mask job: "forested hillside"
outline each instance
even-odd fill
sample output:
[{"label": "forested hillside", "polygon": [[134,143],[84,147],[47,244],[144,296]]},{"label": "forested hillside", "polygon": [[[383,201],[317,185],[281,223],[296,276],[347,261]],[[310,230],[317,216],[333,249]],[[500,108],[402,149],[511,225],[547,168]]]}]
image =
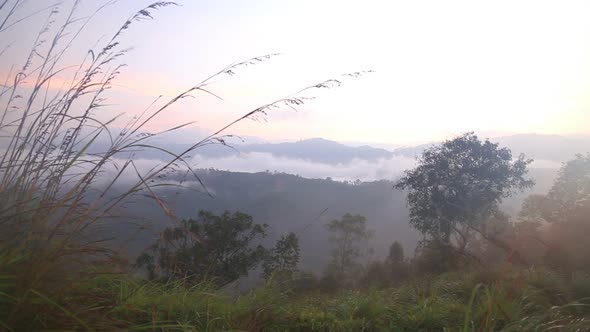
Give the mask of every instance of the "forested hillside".
[{"label": "forested hillside", "polygon": [[[178,218],[190,218],[195,216],[200,209],[221,213],[225,211],[240,211],[252,215],[257,222],[270,225],[268,241],[274,241],[282,234],[293,232],[300,237],[301,245],[302,269],[320,273],[329,260],[330,245],[325,223],[348,212],[365,216],[369,227],[376,232],[371,242],[374,251],[373,258],[380,259],[386,256],[392,241],[399,241],[410,256],[413,252],[420,237],[408,224],[408,209],[405,199],[405,193],[392,189],[396,180],[369,182],[340,182],[327,179],[309,179],[290,174],[266,172],[258,173],[241,173],[210,169],[197,171],[210,196],[195,183],[190,184],[202,192],[173,189],[157,189],[158,194],[175,213]],[[125,243],[124,250],[128,250],[131,259],[149,244],[149,239],[155,237],[162,228],[169,226],[169,218],[153,200],[145,197],[137,197],[133,203],[126,204],[120,212],[121,227],[115,237]],[[547,192],[556,174],[555,169],[532,169],[531,176],[538,182],[530,192],[506,199],[502,208],[515,218],[520,210],[522,202],[528,194]],[[125,223],[126,217],[137,221],[130,225]],[[141,225],[142,233],[137,233],[137,225]]]}]

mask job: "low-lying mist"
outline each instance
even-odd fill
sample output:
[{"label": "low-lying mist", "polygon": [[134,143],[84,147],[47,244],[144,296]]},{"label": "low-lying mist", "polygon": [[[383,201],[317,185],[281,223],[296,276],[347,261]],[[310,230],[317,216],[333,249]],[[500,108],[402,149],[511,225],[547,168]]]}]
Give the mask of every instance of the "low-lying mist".
[{"label": "low-lying mist", "polygon": [[388,159],[379,159],[375,161],[356,159],[349,163],[330,164],[313,162],[307,160],[278,157],[268,153],[252,152],[217,158],[208,158],[201,156],[194,156],[193,161],[195,166],[199,168],[213,168],[223,170],[252,173],[268,171],[273,172],[281,172],[297,175],[308,178],[331,178],[338,181],[373,181],[385,179],[392,180],[399,176],[405,170],[414,166],[415,159],[398,155]]}]

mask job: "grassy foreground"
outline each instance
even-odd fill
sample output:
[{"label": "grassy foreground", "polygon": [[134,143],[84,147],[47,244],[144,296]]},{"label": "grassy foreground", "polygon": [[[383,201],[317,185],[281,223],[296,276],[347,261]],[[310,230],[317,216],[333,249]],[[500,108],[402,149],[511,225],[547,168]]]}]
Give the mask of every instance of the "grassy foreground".
[{"label": "grassy foreground", "polygon": [[144,281],[122,276],[97,277],[83,285],[74,285],[59,303],[41,293],[34,292],[27,298],[11,300],[30,302],[24,308],[28,308],[30,315],[20,313],[21,321],[7,316],[11,298],[2,295],[0,315],[5,330],[104,330],[173,331],[499,331],[586,331],[590,329],[590,276],[578,274],[567,279],[552,272],[541,270],[453,273],[411,281],[397,288],[374,290],[348,290],[330,294],[314,291],[280,290],[270,285],[258,288],[237,298],[214,290],[205,283],[187,288],[178,282],[165,284]]}]

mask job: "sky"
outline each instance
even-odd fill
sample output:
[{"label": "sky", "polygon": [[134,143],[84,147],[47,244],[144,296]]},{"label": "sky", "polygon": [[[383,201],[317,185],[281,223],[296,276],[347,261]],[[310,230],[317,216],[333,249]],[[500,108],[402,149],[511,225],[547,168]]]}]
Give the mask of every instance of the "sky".
[{"label": "sky", "polygon": [[[522,133],[573,135],[590,135],[590,12],[590,1],[344,1],[320,0],[274,1],[187,1],[154,12],[154,20],[138,22],[122,36],[121,43],[134,48],[123,60],[127,65],[109,95],[111,106],[103,110],[105,118],[123,112],[127,118],[139,113],[160,94],[166,100],[227,65],[247,58],[274,53],[281,54],[254,66],[240,67],[233,76],[221,75],[208,88],[224,100],[203,93],[184,100],[150,124],[152,130],[162,130],[184,122],[195,121],[194,127],[210,132],[262,104],[270,102],[327,79],[343,80],[340,88],[314,90],[305,96],[316,97],[294,110],[287,108],[274,110],[258,121],[245,121],[230,129],[230,133],[276,141],[295,140],[318,137],[340,141],[408,145],[437,141],[469,130],[490,137]],[[89,49],[95,49],[131,15],[152,1],[124,1],[120,0],[107,7],[91,22],[69,50],[64,60],[63,67],[78,63]],[[9,66],[22,60],[22,51],[30,49],[31,39],[44,18],[44,12],[7,31],[11,48],[0,59],[0,78],[6,78]],[[29,0],[19,9],[23,15],[52,4],[51,0]],[[91,13],[102,1],[88,0],[80,2],[79,16]],[[341,75],[366,69],[374,72],[355,78]]]}]

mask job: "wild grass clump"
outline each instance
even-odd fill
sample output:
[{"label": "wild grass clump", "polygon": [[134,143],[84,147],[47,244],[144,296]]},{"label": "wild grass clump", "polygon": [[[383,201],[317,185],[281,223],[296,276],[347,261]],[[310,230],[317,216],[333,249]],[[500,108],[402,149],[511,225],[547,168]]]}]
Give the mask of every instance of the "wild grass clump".
[{"label": "wild grass clump", "polygon": [[[112,132],[113,119],[102,120],[98,112],[105,105],[106,95],[123,66],[118,61],[128,51],[119,44],[118,38],[136,22],[150,17],[153,11],[174,4],[169,2],[157,2],[139,11],[121,26],[102,48],[88,52],[74,69],[65,65],[63,60],[71,44],[103,7],[88,18],[77,17],[79,2],[75,1],[69,9],[58,4],[45,8],[46,18],[45,24],[38,33],[30,53],[23,55],[22,63],[14,65],[8,74],[6,83],[0,87],[0,106],[3,112],[0,121],[0,130],[4,135],[1,139],[3,156],[0,160],[0,268],[3,280],[0,321],[4,325],[24,330],[53,325],[51,321],[35,320],[40,317],[61,319],[65,316],[76,322],[77,316],[64,306],[70,295],[68,290],[83,279],[90,262],[97,264],[105,260],[112,260],[115,253],[107,249],[100,237],[94,236],[101,223],[111,217],[119,197],[109,197],[108,190],[126,169],[134,166],[132,160],[125,163],[113,177],[111,184],[101,186],[97,184],[98,177],[112,164],[114,157],[137,145],[149,135],[141,131],[146,119],[138,117],[117,133]],[[24,14],[19,12],[23,1],[3,1],[0,10],[1,22],[9,22],[0,33],[17,23]],[[110,140],[110,145],[100,152],[90,152],[96,141],[106,137]],[[122,196],[128,196],[139,191],[141,184],[137,184]],[[54,80],[67,82],[60,86],[54,85]]]},{"label": "wild grass clump", "polygon": [[[181,100],[199,93],[214,94],[208,90],[212,80],[222,75],[234,75],[239,68],[268,60],[277,54],[255,57],[226,67],[167,100],[159,98],[143,111],[127,121],[103,114],[102,109],[108,105],[108,92],[125,66],[123,59],[130,49],[122,44],[121,36],[139,22],[153,18],[154,11],[177,5],[173,2],[159,1],[137,11],[100,46],[89,48],[74,67],[70,61],[75,55],[71,46],[92,20],[99,20],[105,7],[115,3],[108,1],[89,16],[82,17],[79,11],[80,1],[73,1],[70,6],[59,1],[32,14],[22,12],[24,0],[0,0],[0,62],[7,63],[14,60],[6,58],[3,33],[44,15],[44,22],[27,53],[10,66],[0,87],[0,149],[2,153],[0,160],[0,326],[9,330],[36,330],[56,327],[69,328],[73,326],[87,328],[85,320],[96,322],[94,305],[75,307],[73,303],[91,303],[78,298],[72,290],[81,290],[95,275],[126,272],[128,264],[109,247],[105,232],[120,213],[120,205],[137,196],[151,200],[175,223],[177,218],[157,194],[158,187],[173,186],[182,189],[207,191],[187,160],[192,151],[209,144],[226,144],[224,132],[233,125],[246,119],[255,119],[278,107],[295,108],[308,100],[305,94],[308,90],[335,87],[341,80],[329,79],[251,110],[180,152],[169,151],[151,143],[153,137],[191,125],[187,122],[159,132],[146,131],[147,125],[155,121]],[[141,171],[134,161],[134,151],[154,149],[168,155],[168,160],[146,171]],[[165,176],[171,173],[181,174],[180,179],[189,176],[202,186],[188,188],[177,182],[166,182]],[[130,184],[119,185],[123,177],[132,179]],[[345,75],[354,77],[363,74],[359,72]],[[90,271],[89,266],[101,267]]]},{"label": "wild grass clump", "polygon": [[[456,290],[469,288],[478,272],[467,273],[452,278],[448,275],[432,278],[431,283],[409,282],[398,287],[379,290],[347,290],[335,294],[318,292],[297,294],[280,289],[268,284],[238,296],[233,296],[210,283],[190,284],[182,280],[164,283],[132,278],[124,275],[98,276],[72,288],[68,298],[69,302],[63,313],[52,318],[71,329],[183,331],[189,330],[208,331],[443,331],[582,331],[590,329],[590,307],[580,298],[568,300],[540,290],[539,284],[552,284],[555,279],[543,271],[507,271],[503,278],[487,284],[478,284],[467,294]],[[571,293],[583,281],[563,280],[562,288]],[[538,283],[545,276],[546,282]]]},{"label": "wild grass clump", "polygon": [[590,307],[586,306],[584,296],[575,291],[579,284],[552,271],[541,269],[530,269],[528,270],[505,271],[502,277],[495,282],[489,285],[480,284],[474,288],[466,310],[465,322],[463,330],[474,331],[524,331],[533,330],[538,331],[561,330],[576,330],[585,325],[584,330],[590,328],[590,324],[587,319],[590,314]]}]

